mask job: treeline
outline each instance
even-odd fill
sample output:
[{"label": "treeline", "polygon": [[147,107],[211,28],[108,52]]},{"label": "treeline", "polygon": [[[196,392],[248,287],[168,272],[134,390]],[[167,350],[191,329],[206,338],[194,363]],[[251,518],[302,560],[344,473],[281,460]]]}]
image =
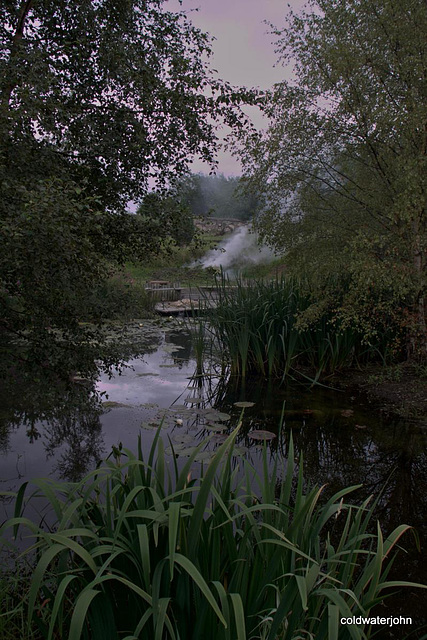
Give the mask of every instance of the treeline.
[{"label": "treeline", "polygon": [[222,174],[216,175],[205,175],[201,173],[189,175],[176,182],[167,192],[152,192],[146,195],[138,207],[137,213],[142,223],[158,230],[159,234],[165,234],[180,246],[188,244],[193,238],[195,230],[194,219],[199,218],[211,217],[217,219],[237,219],[243,221],[248,221],[253,218],[257,205],[257,198],[255,194],[243,191],[241,177],[227,177]]},{"label": "treeline", "polygon": [[201,173],[193,174],[181,181],[177,188],[178,194],[182,202],[188,206],[193,217],[231,218],[249,222],[257,207],[257,198],[254,194],[244,193],[241,187],[241,177],[227,177],[222,174],[214,175],[205,175]]},{"label": "treeline", "polygon": [[159,192],[179,176],[187,176],[189,164],[195,156],[214,168],[216,153],[215,127],[246,122],[239,102],[251,102],[254,92],[238,91],[214,76],[205,62],[211,51],[209,36],[195,28],[184,13],[169,11],[162,0],[134,0],[130,2],[91,2],[55,3],[44,1],[0,3],[0,208],[0,357],[16,362],[16,350],[11,341],[29,346],[19,357],[55,368],[69,343],[71,360],[78,344],[88,344],[80,323],[86,319],[87,300],[104,287],[113,272],[130,259],[142,260],[162,249],[173,227],[173,220],[128,215],[127,202],[142,202],[153,182]]}]

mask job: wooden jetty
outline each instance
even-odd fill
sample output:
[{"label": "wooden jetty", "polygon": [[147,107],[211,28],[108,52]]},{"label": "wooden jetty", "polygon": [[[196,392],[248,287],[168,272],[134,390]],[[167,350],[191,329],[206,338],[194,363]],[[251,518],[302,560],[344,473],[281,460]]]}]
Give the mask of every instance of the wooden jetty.
[{"label": "wooden jetty", "polygon": [[205,287],[183,288],[179,285],[164,281],[151,281],[146,288],[147,292],[155,301],[154,310],[161,315],[195,315],[206,312],[216,307],[217,292],[216,287]]},{"label": "wooden jetty", "polygon": [[[210,285],[202,285],[198,287],[191,287],[184,288],[177,284],[171,283],[167,281],[151,281],[145,288],[155,302],[154,310],[161,315],[173,316],[174,315],[195,315],[204,313],[216,308],[219,296],[218,287]],[[229,284],[226,288],[230,290],[238,290],[238,287]]]},{"label": "wooden jetty", "polygon": [[177,301],[181,299],[182,289],[179,283],[172,283],[168,281],[157,280],[155,281],[150,281],[146,283],[145,290],[150,298],[155,301]]},{"label": "wooden jetty", "polygon": [[154,310],[161,315],[169,316],[182,314],[183,315],[196,315],[207,312],[216,307],[216,302],[212,300],[183,298],[181,300],[171,301],[164,300],[156,303],[154,307]]}]

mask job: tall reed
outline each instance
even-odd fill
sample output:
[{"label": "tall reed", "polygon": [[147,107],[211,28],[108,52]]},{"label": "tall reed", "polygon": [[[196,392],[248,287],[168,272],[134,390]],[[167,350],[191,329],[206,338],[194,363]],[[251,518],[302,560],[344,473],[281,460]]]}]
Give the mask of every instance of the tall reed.
[{"label": "tall reed", "polygon": [[249,373],[259,374],[263,376],[283,378],[298,366],[309,367],[314,373],[313,378],[317,379],[323,373],[330,372],[376,356],[379,348],[363,346],[361,336],[356,329],[342,327],[339,322],[333,321],[332,313],[325,313],[307,328],[301,329],[298,325],[298,319],[313,303],[305,283],[295,278],[283,277],[268,281],[262,280],[245,282],[239,279],[232,283],[222,274],[217,280],[217,307],[209,315],[208,320],[223,352],[227,355],[232,373],[243,377]]},{"label": "tall reed", "polygon": [[212,461],[196,480],[192,478],[193,454],[179,470],[174,455],[168,462],[159,430],[146,460],[139,439],[137,455],[123,450],[75,486],[39,479],[37,492],[49,500],[58,524],[48,531],[22,515],[25,485],[16,498],[16,515],[0,528],[2,536],[12,527],[15,536],[21,527],[27,527],[37,559],[28,592],[28,630],[36,623],[43,638],[78,640],[145,639],[225,640],[314,638],[321,640],[370,638],[368,626],[339,626],[340,617],[366,616],[389,588],[400,588],[409,583],[388,581],[385,561],[408,526],[401,525],[384,538],[379,526],[373,534],[368,529],[374,507],[367,501],[352,507],[346,500],[356,487],[341,490],[330,499],[322,502],[322,489],[305,490],[302,462],[295,482],[292,442],[285,470],[277,457],[271,466],[265,447],[259,474],[247,461],[233,459],[233,446],[240,424],[218,450]]}]

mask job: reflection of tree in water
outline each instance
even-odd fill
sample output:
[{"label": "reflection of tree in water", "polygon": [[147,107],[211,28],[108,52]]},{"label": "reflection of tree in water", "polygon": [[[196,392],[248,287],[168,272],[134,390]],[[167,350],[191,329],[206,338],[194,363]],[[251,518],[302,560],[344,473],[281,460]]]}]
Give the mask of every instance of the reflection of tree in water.
[{"label": "reflection of tree in water", "polygon": [[30,444],[42,436],[47,437],[46,448],[47,456],[51,457],[56,449],[62,446],[67,447],[60,457],[56,469],[60,477],[71,481],[76,480],[98,461],[102,453],[102,439],[100,417],[102,407],[99,395],[95,391],[95,382],[90,380],[79,380],[70,376],[66,379],[50,375],[43,370],[38,377],[33,377],[30,385],[25,376],[15,376],[7,385],[3,386],[0,401],[2,408],[0,416],[0,446],[2,451],[6,453],[11,429],[25,429]]},{"label": "reflection of tree in water", "polygon": [[[401,543],[406,552],[401,552],[391,570],[390,579],[427,583],[426,565],[420,561],[427,546],[427,436],[421,425],[400,421],[384,421],[379,414],[354,408],[355,414],[349,418],[343,415],[343,405],[346,401],[345,396],[326,392],[314,393],[297,386],[283,390],[258,380],[247,379],[245,386],[224,379],[216,396],[216,407],[237,416],[232,403],[244,400],[255,402],[255,407],[246,410],[239,442],[254,447],[246,434],[251,429],[267,429],[279,435],[278,427],[284,402],[284,425],[279,437],[269,443],[271,450],[278,450],[285,459],[288,455],[290,436],[292,432],[296,457],[304,456],[304,477],[308,487],[325,485],[324,498],[347,486],[362,485],[361,489],[345,499],[359,503],[370,494],[379,499],[372,523],[375,527],[377,517],[385,535],[397,526],[404,523],[414,527],[420,540],[421,554],[414,537],[407,534]],[[387,614],[380,608],[378,614],[412,616],[415,626],[422,627],[425,623],[425,593],[413,588],[403,599],[400,592],[387,602]]]},{"label": "reflection of tree in water", "polygon": [[9,448],[9,432],[8,425],[9,423],[3,420],[3,411],[0,415],[0,452],[6,453]]},{"label": "reflection of tree in water", "polygon": [[241,434],[239,440],[253,446],[246,436],[249,429],[266,429],[277,433],[284,402],[284,422],[280,439],[273,440],[270,445],[273,450],[278,448],[283,456],[287,458],[290,432],[292,432],[296,457],[303,455],[305,476],[308,486],[327,484],[326,493],[333,493],[343,487],[362,484],[364,494],[378,496],[381,492],[378,513],[387,528],[403,522],[417,526],[426,525],[427,501],[427,438],[421,427],[410,423],[382,423],[380,416],[367,411],[361,414],[362,425],[357,425],[357,419],[342,416],[343,403],[347,400],[344,395],[326,391],[310,391],[303,387],[285,387],[280,390],[277,386],[249,378],[243,386],[234,380],[223,379],[216,394],[215,406],[238,416],[232,403],[242,400],[255,401],[255,407],[246,410]]},{"label": "reflection of tree in water", "polygon": [[236,424],[241,410],[233,406],[236,401],[252,401],[256,406],[245,410],[242,428],[236,442],[252,447],[257,446],[246,436],[251,429],[266,429],[277,433],[284,403],[284,423],[280,437],[268,444],[272,450],[279,450],[283,457],[288,457],[289,437],[292,432],[296,458],[303,455],[305,479],[308,485],[327,486],[325,492],[331,494],[347,486],[364,485],[357,497],[372,495],[380,496],[377,513],[384,525],[388,528],[404,522],[419,527],[426,526],[427,500],[427,438],[421,426],[408,422],[384,422],[382,418],[368,410],[360,411],[358,418],[343,416],[346,397],[342,394],[321,390],[316,392],[300,386],[279,388],[262,380],[249,378],[244,382],[228,377],[195,376],[193,380],[194,395],[204,398],[201,407],[209,405],[232,414],[230,429]]},{"label": "reflection of tree in water", "polygon": [[165,334],[165,343],[178,346],[180,348],[170,352],[170,355],[175,365],[180,369],[185,365],[187,365],[192,355],[192,340],[190,332],[182,330],[172,331]]},{"label": "reflection of tree in water", "polygon": [[[62,479],[76,480],[98,461],[102,453],[102,439],[100,417],[102,411],[100,395],[96,392],[96,382],[101,371],[110,373],[114,369],[120,371],[126,359],[155,351],[162,337],[158,328],[147,323],[142,327],[137,324],[104,326],[103,331],[106,342],[102,347],[97,346],[77,348],[71,343],[63,343],[56,353],[57,359],[53,362],[23,362],[22,368],[10,367],[0,385],[0,451],[6,453],[9,447],[9,436],[12,429],[25,429],[30,445],[44,435],[48,438],[46,445],[48,457],[55,456],[57,448],[64,447],[55,470]],[[84,376],[77,375],[76,371],[84,371]],[[102,360],[98,360],[101,348]],[[88,343],[91,334],[88,330]]]},{"label": "reflection of tree in water", "polygon": [[378,445],[374,462],[375,468],[375,473],[378,478],[378,489],[385,487],[381,503],[382,513],[394,526],[400,522],[406,522],[410,524],[426,524],[427,504],[427,464],[426,435],[421,428],[409,423],[397,422],[389,428],[386,438]]},{"label": "reflection of tree in water", "polygon": [[304,455],[306,476],[312,484],[321,484],[328,483],[330,491],[335,491],[344,486],[362,484],[364,495],[380,496],[378,514],[382,521],[391,527],[403,522],[417,526],[425,523],[425,516],[427,509],[427,487],[426,442],[422,432],[415,432],[412,426],[401,424],[398,429],[389,431],[357,432],[353,428],[336,428],[332,425],[317,424],[294,433],[296,449]]},{"label": "reflection of tree in water", "polygon": [[[96,403],[87,402],[84,407],[70,408],[69,412],[49,422],[44,429],[44,434],[46,441],[45,447],[48,458],[56,456],[57,460],[54,468],[55,476],[68,481],[78,481],[81,477],[98,463],[103,453],[102,425],[100,421],[101,407]],[[57,448],[65,448],[58,457]]]}]

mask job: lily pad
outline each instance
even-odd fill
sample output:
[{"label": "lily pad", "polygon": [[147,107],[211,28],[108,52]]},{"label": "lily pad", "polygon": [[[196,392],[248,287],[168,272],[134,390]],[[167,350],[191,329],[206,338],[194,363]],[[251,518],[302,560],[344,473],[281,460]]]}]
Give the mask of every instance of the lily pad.
[{"label": "lily pad", "polygon": [[233,455],[236,456],[243,456],[249,453],[249,449],[247,447],[241,446],[235,446],[233,449]]},{"label": "lily pad", "polygon": [[211,438],[211,442],[216,443],[222,443],[227,439],[228,435],[226,434],[221,433],[217,433]]},{"label": "lily pad", "polygon": [[[159,422],[144,422],[140,424],[141,428],[149,430],[156,430],[159,428],[160,424]],[[167,425],[163,423],[161,426],[163,427],[161,428],[165,428]]]},{"label": "lily pad", "polygon": [[275,433],[265,430],[254,430],[248,433],[248,437],[254,440],[261,441],[267,441],[272,440],[277,437]]},{"label": "lily pad", "polygon": [[201,407],[197,407],[193,406],[187,410],[191,411],[191,415],[194,416],[204,417],[206,415],[207,411],[207,410]]},{"label": "lily pad", "polygon": [[209,461],[213,458],[215,454],[213,452],[209,451],[201,451],[194,458],[196,462],[205,462]]},{"label": "lily pad", "polygon": [[133,406],[132,405],[111,401],[106,401],[102,403],[103,409],[120,408],[130,408]]},{"label": "lily pad", "polygon": [[157,376],[161,375],[159,373],[147,372],[145,373],[138,373],[137,376],[138,377]]},{"label": "lily pad", "polygon": [[192,446],[190,447],[186,445],[188,444],[184,444],[183,448],[179,448],[181,449],[177,452],[179,456],[183,456],[188,457],[193,454],[197,447],[198,446]]},{"label": "lily pad", "polygon": [[168,446],[165,450],[165,454],[169,455],[173,455],[174,452],[177,455],[181,455],[181,452],[186,449],[187,449],[187,445],[184,443],[178,443],[173,445],[173,451],[171,446]]},{"label": "lily pad", "polygon": [[190,404],[198,404],[204,401],[205,400],[203,397],[198,396],[194,397],[187,397],[184,401]]},{"label": "lily pad", "polygon": [[219,432],[227,430],[228,428],[227,426],[222,424],[216,423],[210,423],[212,424],[208,424],[204,425],[204,428],[211,431]]},{"label": "lily pad", "polygon": [[174,442],[181,443],[194,443],[194,436],[193,436],[189,434],[184,434],[180,435],[178,434],[173,437]]},{"label": "lily pad", "polygon": [[220,422],[229,420],[231,417],[229,414],[215,411],[206,414],[206,419],[209,421],[220,421]]},{"label": "lily pad", "polygon": [[234,402],[234,406],[241,408],[248,408],[254,406],[255,404],[254,402],[244,401]]}]

